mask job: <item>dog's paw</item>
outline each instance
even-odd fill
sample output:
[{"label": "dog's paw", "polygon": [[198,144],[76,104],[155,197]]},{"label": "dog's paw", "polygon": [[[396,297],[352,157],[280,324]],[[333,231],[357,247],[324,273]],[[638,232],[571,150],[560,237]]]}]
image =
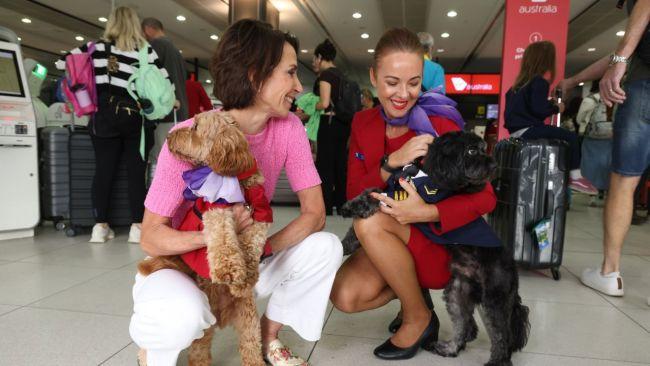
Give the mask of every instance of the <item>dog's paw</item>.
[{"label": "dog's paw", "polygon": [[450,341],[437,341],[433,346],[433,351],[439,355],[445,357],[457,357],[460,350],[460,348],[456,342]]},{"label": "dog's paw", "polygon": [[247,275],[245,268],[238,268],[227,271],[217,269],[212,269],[210,274],[213,283],[219,284],[230,285],[237,285],[246,283]]},{"label": "dog's paw", "polygon": [[490,360],[490,361],[483,365],[486,366],[513,366],[513,363],[510,361],[512,360]]},{"label": "dog's paw", "polygon": [[466,331],[465,336],[465,342],[469,343],[476,339],[478,334],[478,328],[475,321],[472,320]]}]

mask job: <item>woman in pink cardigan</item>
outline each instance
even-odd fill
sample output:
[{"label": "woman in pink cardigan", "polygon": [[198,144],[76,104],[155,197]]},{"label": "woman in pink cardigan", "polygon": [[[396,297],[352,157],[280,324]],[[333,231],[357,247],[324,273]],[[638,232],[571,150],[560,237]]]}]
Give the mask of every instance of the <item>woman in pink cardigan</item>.
[{"label": "woman in pink cardigan", "polygon": [[[280,172],[284,168],[293,190],[297,193],[300,203],[300,215],[285,227],[268,238],[273,253],[261,262],[259,280],[255,288],[258,297],[268,297],[269,301],[262,319],[262,339],[264,356],[272,365],[291,366],[308,365],[303,359],[293,353],[278,340],[278,332],[283,325],[291,326],[306,341],[317,341],[320,337],[332,283],[342,260],[342,249],[339,239],[333,234],[322,232],[325,222],[325,212],[319,178],[313,162],[307,136],[300,120],[288,112],[296,95],[303,90],[297,76],[296,41],[260,21],[243,20],[234,24],[225,32],[211,61],[210,67],[214,82],[214,94],[238,123],[245,134],[265,180],[264,186],[267,197],[271,200]],[[148,366],[175,365],[179,352],[187,347],[215,322],[205,296],[187,276],[175,270],[165,269],[147,276],[137,275],[133,290],[134,310],[129,331],[136,344],[145,351],[139,357],[145,357]],[[194,167],[172,156],[165,143],[160,153],[154,179],[146,199],[141,242],[142,249],[151,256],[183,254],[206,246],[202,233],[175,230],[189,207],[183,201],[184,182],[181,173]],[[239,231],[252,223],[250,213],[240,205],[234,208]],[[176,127],[192,126],[194,120],[188,120]]]}]

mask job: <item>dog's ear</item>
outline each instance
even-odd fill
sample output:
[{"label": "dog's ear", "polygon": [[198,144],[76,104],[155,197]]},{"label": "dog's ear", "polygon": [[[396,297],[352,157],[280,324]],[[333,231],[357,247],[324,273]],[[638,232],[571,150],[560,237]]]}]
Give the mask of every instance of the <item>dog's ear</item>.
[{"label": "dog's ear", "polygon": [[209,167],[218,174],[226,176],[235,176],[254,167],[254,157],[250,151],[248,143],[243,133],[234,119],[228,113],[212,113],[215,119],[209,124],[210,131],[208,134],[211,147],[206,162]]},{"label": "dog's ear", "polygon": [[206,151],[202,147],[201,139],[196,134],[196,127],[188,127],[186,128],[180,128],[171,132],[167,138],[168,147],[170,152],[180,159],[191,162],[195,165],[203,165]]}]

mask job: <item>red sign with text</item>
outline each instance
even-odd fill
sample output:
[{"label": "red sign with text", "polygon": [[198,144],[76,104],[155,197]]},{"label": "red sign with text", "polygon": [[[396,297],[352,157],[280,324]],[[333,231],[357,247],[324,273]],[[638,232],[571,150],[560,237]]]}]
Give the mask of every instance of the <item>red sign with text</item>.
[{"label": "red sign with text", "polygon": [[525,48],[531,43],[544,40],[553,42],[556,49],[556,78],[551,86],[551,91],[564,76],[564,68],[566,56],[568,25],[570,2],[566,0],[506,0],[505,21],[503,43],[500,99],[499,124],[498,139],[506,138],[508,134],[504,127],[505,94],[512,86],[520,70],[521,62]]},{"label": "red sign with text", "polygon": [[445,85],[446,93],[451,95],[466,94],[499,94],[500,86],[500,76],[497,74],[447,74],[445,77]]}]

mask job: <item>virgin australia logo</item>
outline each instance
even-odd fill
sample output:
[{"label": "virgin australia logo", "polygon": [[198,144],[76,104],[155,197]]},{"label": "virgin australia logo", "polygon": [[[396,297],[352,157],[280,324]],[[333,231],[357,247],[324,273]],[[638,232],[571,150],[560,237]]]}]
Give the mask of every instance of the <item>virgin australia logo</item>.
[{"label": "virgin australia logo", "polygon": [[552,5],[548,4],[550,5],[533,5],[527,6],[523,5],[519,7],[519,13],[522,14],[533,14],[544,13],[542,14],[551,13],[557,13],[557,7],[556,5]]}]

